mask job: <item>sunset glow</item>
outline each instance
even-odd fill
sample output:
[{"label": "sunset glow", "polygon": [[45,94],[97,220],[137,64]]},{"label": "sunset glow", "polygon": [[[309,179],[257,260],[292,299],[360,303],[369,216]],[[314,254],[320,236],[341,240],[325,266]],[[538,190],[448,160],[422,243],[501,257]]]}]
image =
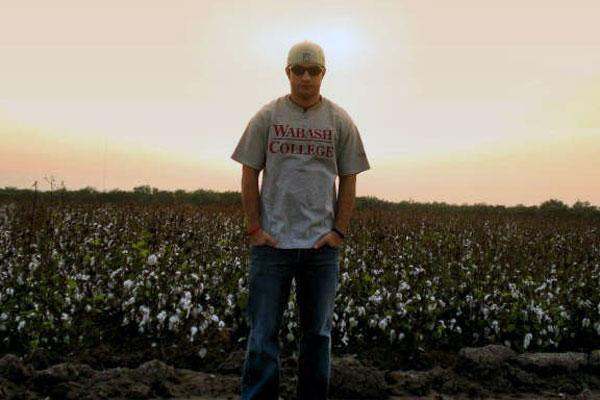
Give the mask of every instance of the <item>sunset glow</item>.
[{"label": "sunset glow", "polygon": [[28,187],[52,174],[70,190],[92,185],[99,190],[128,189],[144,184],[167,190],[185,189],[241,190],[241,166],[229,158],[247,122],[262,105],[290,91],[284,68],[288,48],[304,38],[322,44],[328,69],[320,93],[346,109],[361,132],[371,169],[357,176],[357,195],[391,200],[444,201],[451,203],[538,204],[553,197],[570,204],[580,199],[600,206],[600,27],[600,5],[595,1],[501,1],[491,7],[475,1],[461,0],[449,3],[426,1],[341,1],[314,3],[173,0],[169,1],[99,1],[92,7],[70,0],[52,2],[3,0],[0,15],[0,186]]}]

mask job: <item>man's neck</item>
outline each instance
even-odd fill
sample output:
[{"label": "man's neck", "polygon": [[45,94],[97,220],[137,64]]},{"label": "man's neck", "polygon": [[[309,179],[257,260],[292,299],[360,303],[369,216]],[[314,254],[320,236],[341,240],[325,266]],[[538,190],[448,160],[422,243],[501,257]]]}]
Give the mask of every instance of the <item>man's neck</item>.
[{"label": "man's neck", "polygon": [[299,106],[305,109],[311,108],[313,106],[317,104],[321,101],[321,95],[319,94],[308,99],[305,99],[297,97],[292,93],[289,96],[290,100],[292,101]]}]

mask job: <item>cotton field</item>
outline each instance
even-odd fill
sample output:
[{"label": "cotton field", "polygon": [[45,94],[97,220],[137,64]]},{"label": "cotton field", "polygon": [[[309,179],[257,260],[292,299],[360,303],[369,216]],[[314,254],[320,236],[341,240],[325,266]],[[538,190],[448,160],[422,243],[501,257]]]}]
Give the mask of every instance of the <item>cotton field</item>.
[{"label": "cotton field", "polygon": [[[481,212],[447,213],[418,210],[408,211],[363,210],[354,212],[348,237],[340,249],[340,282],[334,317],[333,348],[351,351],[368,345],[405,352],[500,343],[519,351],[589,350],[600,346],[600,223],[577,217],[535,217]],[[0,353],[29,351],[38,348],[59,351],[90,346],[105,341],[143,340],[152,348],[167,343],[177,346],[197,346],[201,358],[216,344],[211,342],[217,332],[227,332],[232,341],[243,344],[249,331],[244,312],[248,296],[249,245],[243,234],[242,208],[144,205],[38,205],[35,212],[26,204],[1,207],[0,216]],[[295,348],[299,335],[294,285],[281,327],[281,345]]]}]

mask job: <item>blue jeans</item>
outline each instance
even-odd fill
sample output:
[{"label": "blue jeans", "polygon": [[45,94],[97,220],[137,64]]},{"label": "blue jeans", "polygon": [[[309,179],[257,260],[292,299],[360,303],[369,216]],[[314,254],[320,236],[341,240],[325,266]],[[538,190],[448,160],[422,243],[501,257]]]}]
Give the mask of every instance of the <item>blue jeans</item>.
[{"label": "blue jeans", "polygon": [[332,317],[336,293],[339,283],[339,248],[325,245],[318,249],[280,249],[266,245],[250,247],[249,295],[247,313],[250,329],[245,358],[242,370],[241,393],[241,400],[277,400],[279,396],[280,370],[281,366],[279,354],[280,348],[278,339],[284,310],[288,303],[292,279],[295,279],[300,331],[297,395],[299,400],[314,400],[327,399],[330,375],[331,339]]}]

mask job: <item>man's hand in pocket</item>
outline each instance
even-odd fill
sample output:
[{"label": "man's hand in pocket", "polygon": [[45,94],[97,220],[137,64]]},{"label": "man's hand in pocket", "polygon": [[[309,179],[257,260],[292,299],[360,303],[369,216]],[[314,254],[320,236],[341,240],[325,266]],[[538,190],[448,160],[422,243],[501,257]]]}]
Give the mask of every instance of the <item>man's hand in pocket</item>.
[{"label": "man's hand in pocket", "polygon": [[270,235],[266,232],[261,229],[258,230],[258,231],[254,233],[249,237],[249,241],[251,245],[268,245],[272,247],[276,247],[278,241],[276,240]]},{"label": "man's hand in pocket", "polygon": [[333,231],[330,231],[318,240],[313,246],[314,249],[318,249],[324,245],[327,244],[332,247],[336,248],[337,247],[341,244],[343,240]]}]

